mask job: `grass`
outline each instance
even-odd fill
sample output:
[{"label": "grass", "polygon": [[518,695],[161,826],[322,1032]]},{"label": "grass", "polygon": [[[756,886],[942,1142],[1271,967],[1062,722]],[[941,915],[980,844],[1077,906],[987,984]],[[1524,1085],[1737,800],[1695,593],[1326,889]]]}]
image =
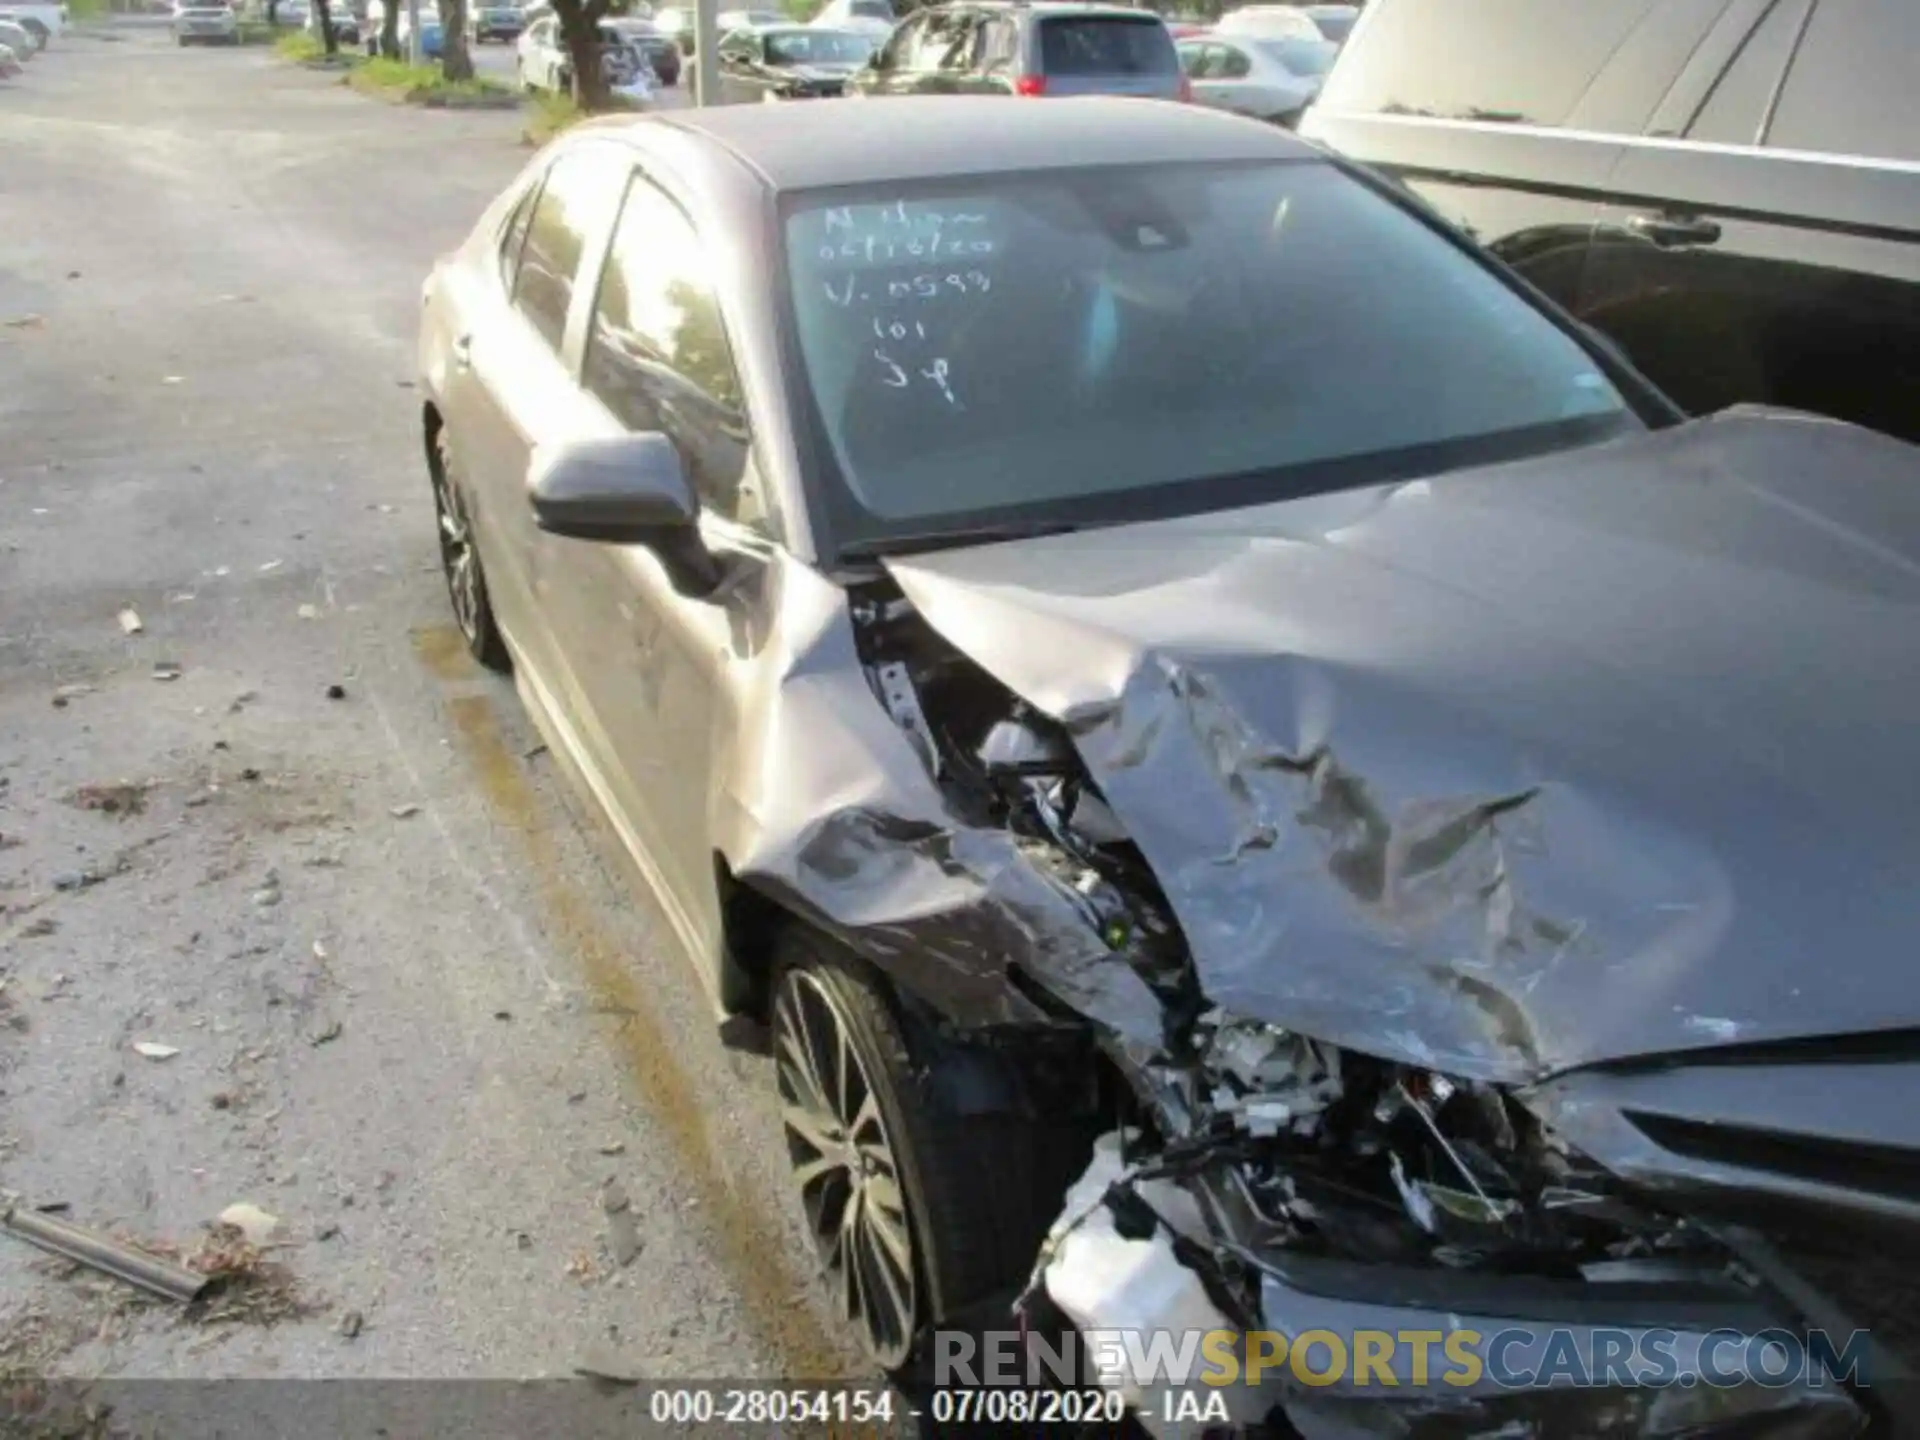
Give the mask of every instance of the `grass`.
[{"label": "grass", "polygon": [[[527,122],[523,130],[523,139],[528,145],[540,146],[589,117],[589,112],[583,111],[570,96],[537,91],[527,97],[526,108]],[[599,113],[614,113],[638,108],[617,97],[612,97],[609,111]]]},{"label": "grass", "polygon": [[[274,50],[282,58],[295,62],[318,61],[326,56],[324,46],[319,38],[303,30],[295,30],[281,35],[274,43]],[[342,54],[352,54],[348,47],[341,46]]]},{"label": "grass", "polygon": [[499,82],[482,78],[457,82],[448,81],[436,64],[412,65],[400,60],[378,57],[365,60],[347,75],[346,83],[366,94],[397,103],[407,103],[435,107],[452,107],[476,105],[502,105],[510,102],[512,92]]}]

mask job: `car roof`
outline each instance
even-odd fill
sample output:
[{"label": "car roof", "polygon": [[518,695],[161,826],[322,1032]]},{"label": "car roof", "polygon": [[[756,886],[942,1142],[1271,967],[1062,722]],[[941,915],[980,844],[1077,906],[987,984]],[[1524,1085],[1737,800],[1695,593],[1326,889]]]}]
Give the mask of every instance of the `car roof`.
[{"label": "car roof", "polygon": [[874,124],[873,107],[861,104],[717,106],[594,122],[595,129],[662,124],[701,137],[730,152],[778,191],[1108,165],[1316,158],[1318,151],[1283,129],[1258,125],[1201,107],[1121,97],[1080,97],[1031,106],[980,97],[904,97],[885,101],[885,125]]}]

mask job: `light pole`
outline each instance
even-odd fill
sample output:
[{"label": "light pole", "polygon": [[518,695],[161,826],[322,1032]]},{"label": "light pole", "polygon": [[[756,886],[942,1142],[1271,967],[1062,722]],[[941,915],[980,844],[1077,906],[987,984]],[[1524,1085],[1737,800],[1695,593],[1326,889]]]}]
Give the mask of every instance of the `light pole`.
[{"label": "light pole", "polygon": [[702,107],[718,103],[717,30],[718,0],[695,0],[695,104]]}]

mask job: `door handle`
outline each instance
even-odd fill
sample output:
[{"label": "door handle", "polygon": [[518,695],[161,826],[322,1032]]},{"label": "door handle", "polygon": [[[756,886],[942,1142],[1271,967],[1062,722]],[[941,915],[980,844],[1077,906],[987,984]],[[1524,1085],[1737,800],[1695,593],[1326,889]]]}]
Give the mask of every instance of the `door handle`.
[{"label": "door handle", "polygon": [[1674,248],[1699,245],[1711,245],[1721,238],[1722,228],[1718,222],[1703,217],[1640,214],[1629,217],[1625,223],[1629,232],[1661,248]]},{"label": "door handle", "polygon": [[472,335],[468,333],[457,337],[452,343],[452,357],[456,368],[462,371],[470,370],[472,365]]}]

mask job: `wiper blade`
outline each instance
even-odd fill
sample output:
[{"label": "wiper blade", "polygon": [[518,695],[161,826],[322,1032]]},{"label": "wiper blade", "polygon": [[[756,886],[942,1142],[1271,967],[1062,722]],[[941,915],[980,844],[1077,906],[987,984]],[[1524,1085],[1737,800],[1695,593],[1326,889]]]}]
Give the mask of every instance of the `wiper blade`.
[{"label": "wiper blade", "polygon": [[843,552],[849,558],[868,559],[934,550],[1074,533],[1083,527],[1072,521],[1053,521],[964,526],[932,531],[889,534],[847,546]]}]

